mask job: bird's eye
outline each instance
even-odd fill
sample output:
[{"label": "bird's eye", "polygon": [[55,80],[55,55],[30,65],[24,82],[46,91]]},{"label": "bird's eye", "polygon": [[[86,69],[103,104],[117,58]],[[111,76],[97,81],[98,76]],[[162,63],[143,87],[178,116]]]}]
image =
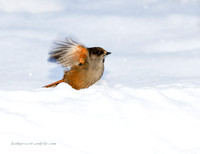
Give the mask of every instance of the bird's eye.
[{"label": "bird's eye", "polygon": [[82,66],[84,64],[80,63],[79,62],[79,66]]}]

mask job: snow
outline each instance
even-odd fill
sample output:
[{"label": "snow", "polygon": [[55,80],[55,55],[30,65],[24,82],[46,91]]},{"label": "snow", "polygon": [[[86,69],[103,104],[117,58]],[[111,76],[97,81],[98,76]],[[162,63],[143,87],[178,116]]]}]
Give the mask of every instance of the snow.
[{"label": "snow", "polygon": [[[199,13],[200,1],[196,0],[163,1],[159,0],[130,0],[125,1],[121,0],[83,1],[46,0],[42,1],[36,0],[22,0],[18,1],[11,0],[7,1],[0,1],[0,101],[0,119],[1,123],[0,132],[0,153],[58,153],[81,154],[123,153],[128,154],[136,153],[141,154],[166,154],[195,154],[200,153],[200,45]],[[105,71],[103,77],[99,82],[87,89],[75,90],[63,82],[55,88],[46,89],[42,86],[61,79],[63,74],[63,69],[56,64],[47,62],[48,53],[53,47],[53,40],[63,40],[67,35],[89,47],[100,46],[112,53],[105,59]]]}]

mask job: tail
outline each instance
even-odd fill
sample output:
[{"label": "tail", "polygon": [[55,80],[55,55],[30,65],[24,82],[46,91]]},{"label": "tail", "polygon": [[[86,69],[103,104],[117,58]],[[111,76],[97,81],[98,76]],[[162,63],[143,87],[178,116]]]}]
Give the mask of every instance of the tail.
[{"label": "tail", "polygon": [[63,80],[63,79],[56,82],[49,84],[45,86],[42,86],[46,88],[53,87],[57,86],[59,83],[64,82]]}]

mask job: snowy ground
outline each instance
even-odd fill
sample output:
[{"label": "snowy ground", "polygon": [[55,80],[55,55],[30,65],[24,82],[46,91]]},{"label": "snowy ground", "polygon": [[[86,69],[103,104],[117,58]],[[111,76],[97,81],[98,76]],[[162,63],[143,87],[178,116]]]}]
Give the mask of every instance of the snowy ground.
[{"label": "snowy ground", "polygon": [[[121,0],[83,1],[45,0],[41,2],[37,0],[14,0],[4,1],[0,0],[0,104],[0,153],[53,153],[86,154],[162,154],[200,154],[200,42],[200,1],[196,0],[145,0],[141,1],[129,0],[125,1]],[[87,46],[100,46],[113,53],[106,59],[104,76],[100,81],[90,88],[77,91],[64,83],[52,89],[43,89],[42,86],[61,79],[64,70],[56,64],[47,62],[48,52],[52,49],[54,40],[61,40],[69,35]]]}]

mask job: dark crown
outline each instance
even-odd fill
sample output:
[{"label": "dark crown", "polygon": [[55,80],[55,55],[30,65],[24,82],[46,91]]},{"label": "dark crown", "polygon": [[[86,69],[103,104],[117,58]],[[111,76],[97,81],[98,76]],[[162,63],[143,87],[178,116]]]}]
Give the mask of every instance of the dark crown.
[{"label": "dark crown", "polygon": [[87,48],[90,55],[91,54],[100,55],[98,56],[105,54],[105,50],[103,48],[99,47],[93,47],[91,48]]}]

